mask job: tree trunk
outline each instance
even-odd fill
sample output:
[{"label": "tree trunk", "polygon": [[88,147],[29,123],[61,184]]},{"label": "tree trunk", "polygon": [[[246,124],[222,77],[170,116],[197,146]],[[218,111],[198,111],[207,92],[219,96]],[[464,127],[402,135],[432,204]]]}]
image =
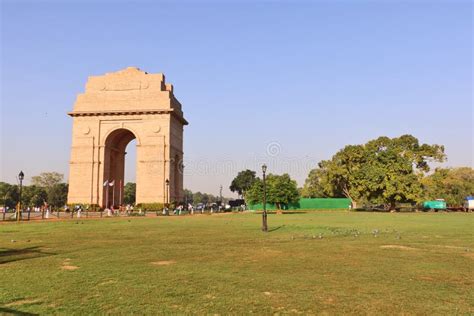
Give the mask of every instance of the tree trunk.
[{"label": "tree trunk", "polygon": [[342,192],[343,190],[343,194],[349,199],[350,199],[351,203],[351,208],[352,210],[356,208],[357,207],[357,203],[353,199],[349,193],[348,187],[344,186]]},{"label": "tree trunk", "polygon": [[394,201],[391,201],[389,207],[389,211],[391,212],[395,212],[396,210],[396,206]]},{"label": "tree trunk", "polygon": [[277,214],[282,214],[283,213],[281,209],[281,203],[276,203],[277,208],[276,213]]},{"label": "tree trunk", "polygon": [[351,208],[352,210],[357,208],[357,202],[351,199]]}]

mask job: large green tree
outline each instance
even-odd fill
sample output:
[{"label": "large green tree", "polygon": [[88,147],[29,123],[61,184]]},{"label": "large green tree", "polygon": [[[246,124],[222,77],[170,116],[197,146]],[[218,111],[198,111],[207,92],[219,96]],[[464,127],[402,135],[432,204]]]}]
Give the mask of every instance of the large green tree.
[{"label": "large green tree", "polygon": [[19,191],[18,186],[3,182],[0,182],[0,205],[1,207],[5,207],[14,208],[17,203],[18,203],[19,197]]},{"label": "large green tree", "polygon": [[62,183],[64,175],[56,172],[44,172],[39,175],[31,178],[32,185],[44,189],[46,193],[46,200],[48,204],[54,207],[61,207],[67,203],[68,184]]},{"label": "large green tree", "polygon": [[[325,175],[326,169],[316,168],[318,169],[312,169],[309,174],[301,191],[301,196],[305,198],[320,198],[329,197],[325,189],[325,182],[324,182],[327,178],[326,173]],[[337,192],[334,197],[343,197],[342,193]]]},{"label": "large green tree", "polygon": [[263,201],[263,182],[260,178],[256,178],[256,179],[253,184],[248,190],[246,194],[246,202],[250,204],[255,204],[264,202]]},{"label": "large green tree", "polygon": [[291,179],[289,175],[285,173],[286,174],[281,175],[277,175],[269,174],[267,179],[268,187],[267,199],[268,203],[275,204],[278,209],[282,209],[282,206],[298,202],[299,198],[299,194],[297,185],[296,181]]},{"label": "large green tree", "polygon": [[47,190],[47,198],[48,204],[54,207],[61,207],[65,205],[67,201],[68,187],[69,186],[65,183],[59,183],[54,185]]},{"label": "large green tree", "polygon": [[[292,180],[288,174],[279,175],[269,174],[266,178],[266,191],[267,203],[274,204],[279,210],[285,205],[298,202],[299,198],[299,193],[296,181]],[[257,178],[252,187],[248,190],[247,195],[248,202],[252,204],[261,203],[263,202],[263,182],[261,179]]]},{"label": "large green tree", "polygon": [[24,206],[28,206],[32,207],[41,206],[45,203],[44,202],[48,200],[48,196],[47,192],[45,188],[34,185],[29,185],[31,186],[27,186],[23,187],[22,196],[22,203]]},{"label": "large green tree", "polygon": [[462,205],[464,198],[470,195],[474,195],[474,169],[469,167],[461,167],[459,168],[437,168],[432,174],[425,177],[421,180],[423,186],[425,199],[435,199],[442,198],[446,200],[447,204],[454,206],[458,206]]},{"label": "large green tree", "polygon": [[333,156],[331,160],[325,160],[320,162],[318,171],[314,171],[320,178],[318,184],[319,188],[315,188],[315,190],[322,190],[325,196],[334,197],[344,196],[350,199],[353,204],[360,199],[364,192],[363,182],[364,180],[364,174],[361,168],[367,161],[366,153],[363,145],[348,145]]},{"label": "large green tree", "polygon": [[246,192],[249,190],[256,180],[256,172],[248,169],[245,170],[241,171],[240,171],[234,179],[233,179],[229,188],[232,192],[236,192],[245,199]]},{"label": "large green tree", "polygon": [[57,184],[61,183],[64,179],[64,175],[60,173],[56,172],[44,172],[40,174],[41,175],[31,177],[31,181],[32,185],[37,185],[35,186],[43,187],[48,189],[52,187]]},{"label": "large green tree", "polygon": [[[422,196],[422,189],[419,178],[430,170],[429,163],[434,161],[441,162],[445,160],[444,147],[439,145],[420,144],[417,138],[410,135],[404,135],[397,138],[380,137],[363,145],[351,145],[347,146],[335,154],[332,159],[319,162],[319,171],[314,171],[319,177],[315,190],[322,190],[325,195],[335,197],[342,195],[350,199],[354,207],[356,201],[366,201],[386,204],[392,210],[397,202],[410,202],[419,201]],[[311,179],[307,180],[309,189],[313,189],[311,185]]]}]

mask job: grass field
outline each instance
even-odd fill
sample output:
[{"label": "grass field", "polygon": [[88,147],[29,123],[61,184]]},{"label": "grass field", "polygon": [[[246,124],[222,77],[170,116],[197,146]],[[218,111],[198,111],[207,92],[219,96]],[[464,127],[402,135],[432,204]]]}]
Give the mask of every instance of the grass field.
[{"label": "grass field", "polygon": [[356,213],[335,211],[300,214],[269,215],[270,232],[266,234],[259,230],[261,218],[258,214],[232,214],[171,217],[135,218],[0,224],[0,313],[117,314],[195,313],[200,314],[325,314],[474,314],[473,282],[474,278],[474,215],[462,213]]}]

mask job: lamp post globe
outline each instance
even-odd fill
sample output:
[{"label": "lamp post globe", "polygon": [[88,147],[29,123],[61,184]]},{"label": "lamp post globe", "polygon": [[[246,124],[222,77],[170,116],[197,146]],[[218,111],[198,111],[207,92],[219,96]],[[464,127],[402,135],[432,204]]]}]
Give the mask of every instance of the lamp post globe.
[{"label": "lamp post globe", "polygon": [[21,212],[22,204],[21,206],[22,190],[22,183],[24,179],[24,175],[23,171],[20,171],[19,175],[18,173],[19,185],[19,200],[17,210],[17,215],[16,217],[18,222],[20,220]]}]

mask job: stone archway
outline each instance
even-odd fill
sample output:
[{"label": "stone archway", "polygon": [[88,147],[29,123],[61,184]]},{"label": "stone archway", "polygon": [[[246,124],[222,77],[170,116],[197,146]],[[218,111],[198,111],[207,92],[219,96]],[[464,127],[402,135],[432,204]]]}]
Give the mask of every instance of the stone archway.
[{"label": "stone archway", "polygon": [[[123,70],[101,76],[89,77],[85,93],[78,95],[73,111],[67,114],[73,117],[73,126],[69,181],[68,203],[96,204],[105,207],[106,200],[111,201],[112,192],[107,199],[104,183],[108,181],[115,181],[117,191],[119,181],[124,182],[124,162],[125,148],[131,140],[136,139],[137,152],[136,171],[137,192],[136,203],[165,203],[165,180],[170,179],[170,201],[181,201],[183,197],[183,176],[181,164],[173,161],[183,159],[183,127],[188,124],[184,118],[179,101],[174,97],[172,84],[165,84],[164,74],[149,74],[131,66]],[[120,194],[115,193],[115,205],[119,204]]]},{"label": "stone archway", "polygon": [[103,166],[104,170],[105,185],[103,189],[103,195],[106,195],[105,199],[107,206],[115,206],[122,205],[123,197],[123,188],[125,179],[125,157],[126,153],[125,150],[127,146],[132,140],[136,138],[133,132],[125,128],[119,128],[112,131],[105,139],[104,154],[104,162]]}]

